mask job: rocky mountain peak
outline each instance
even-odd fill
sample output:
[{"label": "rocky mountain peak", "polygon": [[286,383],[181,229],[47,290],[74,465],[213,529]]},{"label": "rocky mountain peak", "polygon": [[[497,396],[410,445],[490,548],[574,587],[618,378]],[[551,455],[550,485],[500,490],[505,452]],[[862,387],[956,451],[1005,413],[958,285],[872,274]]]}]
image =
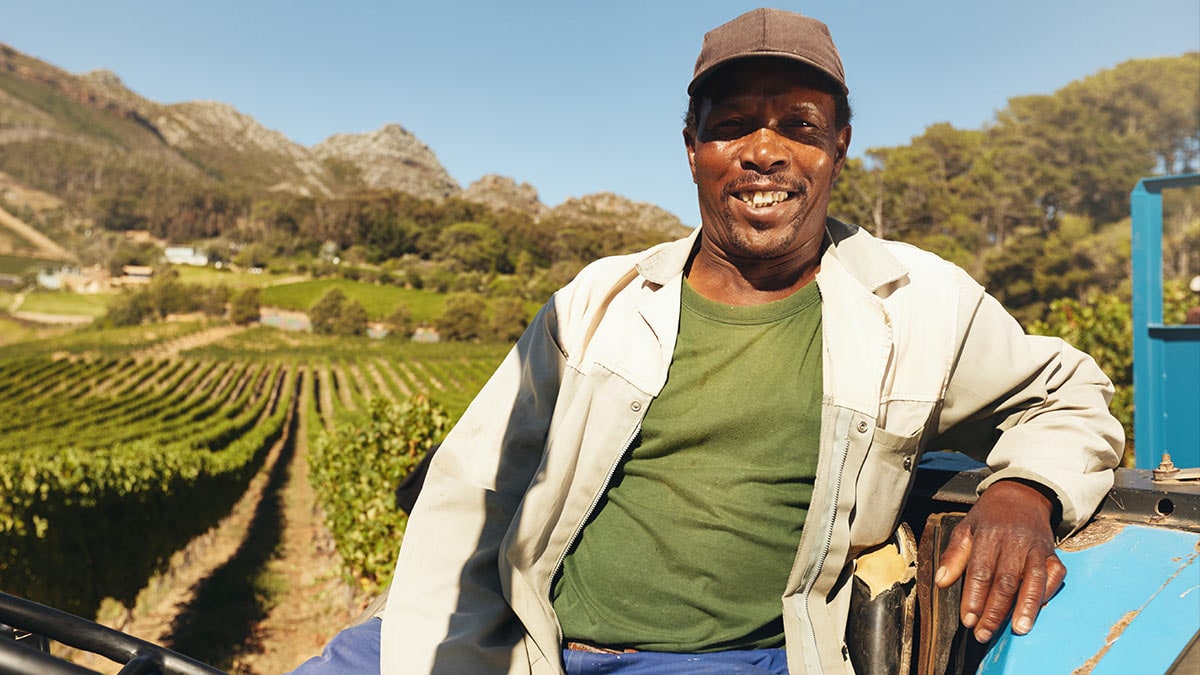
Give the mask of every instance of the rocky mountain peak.
[{"label": "rocky mountain peak", "polygon": [[91,82],[99,86],[112,89],[120,88],[125,89],[124,83],[116,73],[107,69],[95,69],[80,76],[83,80]]},{"label": "rocky mountain peak", "polygon": [[431,149],[401,125],[392,123],[372,132],[356,134],[342,133],[333,135],[312,148],[313,153],[321,160],[331,160],[348,164],[357,169],[364,184],[376,189],[393,189],[428,198],[444,198],[459,191],[459,185],[444,169]]},{"label": "rocky mountain peak", "polygon": [[528,183],[518,183],[512,178],[494,174],[490,174],[482,177],[470,185],[458,196],[462,199],[482,204],[493,210],[509,210],[529,214],[537,220],[549,210],[540,200],[537,190]]},{"label": "rocky mountain peak", "polygon": [[661,233],[670,237],[686,236],[690,231],[676,216],[656,205],[646,202],[638,202],[610,192],[601,192],[578,197],[569,198],[549,212],[549,216],[571,222],[585,223],[594,226],[611,227],[617,231],[632,232],[644,231]]}]

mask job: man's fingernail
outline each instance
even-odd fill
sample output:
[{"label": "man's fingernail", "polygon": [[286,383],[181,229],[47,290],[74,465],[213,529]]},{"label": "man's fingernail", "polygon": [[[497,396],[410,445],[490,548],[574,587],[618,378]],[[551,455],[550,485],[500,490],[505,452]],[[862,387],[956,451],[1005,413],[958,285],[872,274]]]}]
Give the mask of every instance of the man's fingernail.
[{"label": "man's fingernail", "polygon": [[966,627],[970,628],[974,627],[974,626],[977,621],[978,617],[972,613],[967,613],[963,619],[963,623]]},{"label": "man's fingernail", "polygon": [[1015,626],[1016,632],[1020,634],[1026,634],[1032,629],[1032,621],[1027,617],[1021,617],[1016,621]]},{"label": "man's fingernail", "polygon": [[947,575],[949,571],[944,567],[939,567],[935,575],[934,583],[940,585]]},{"label": "man's fingernail", "polygon": [[981,630],[976,632],[976,637],[977,641],[981,643],[985,643],[989,641],[992,637],[991,631],[985,630]]}]

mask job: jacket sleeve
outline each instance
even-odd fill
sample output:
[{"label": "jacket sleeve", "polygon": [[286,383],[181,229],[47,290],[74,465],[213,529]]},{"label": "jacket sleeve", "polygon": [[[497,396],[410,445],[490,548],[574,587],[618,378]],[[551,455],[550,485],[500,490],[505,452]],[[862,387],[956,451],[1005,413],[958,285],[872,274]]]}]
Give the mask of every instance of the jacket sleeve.
[{"label": "jacket sleeve", "polygon": [[445,439],[430,467],[428,477],[407,524],[382,624],[381,673],[507,673],[515,664],[525,630],[503,597],[497,555],[517,507],[540,463],[565,361],[558,344],[555,298],[550,299]]},{"label": "jacket sleeve", "polygon": [[1112,383],[1091,357],[1057,338],[1027,335],[999,302],[976,287],[975,293],[964,287],[960,304],[959,355],[950,373],[945,400],[938,424],[938,446],[961,450],[986,461],[994,472],[980,487],[981,491],[996,481],[1011,478],[1027,479],[1051,489],[1058,497],[1062,516],[1057,532],[1064,537],[1087,522],[1113,483],[1113,468],[1117,466],[1124,446],[1123,428],[1107,409],[1113,393]]}]

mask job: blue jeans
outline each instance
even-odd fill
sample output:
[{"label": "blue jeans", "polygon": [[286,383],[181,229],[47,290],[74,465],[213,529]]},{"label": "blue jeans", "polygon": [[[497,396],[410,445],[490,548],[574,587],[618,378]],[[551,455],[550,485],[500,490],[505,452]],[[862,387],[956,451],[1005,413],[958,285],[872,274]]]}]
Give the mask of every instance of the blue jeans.
[{"label": "blue jeans", "polygon": [[695,654],[658,652],[640,652],[617,654],[601,654],[581,651],[563,650],[563,656],[568,675],[676,675],[680,673],[691,675],[723,675],[732,673],[750,675],[788,675],[785,649],[780,648]]},{"label": "blue jeans", "polygon": [[339,632],[326,646],[320,656],[311,658],[292,671],[290,675],[378,675],[380,671],[380,639],[381,619],[375,617]]},{"label": "blue jeans", "polygon": [[[707,654],[691,654],[656,652],[638,652],[626,654],[602,654],[564,649],[563,654],[567,675],[675,675],[682,672],[691,675],[723,675],[731,673],[749,675],[788,675],[785,649],[756,650],[719,652]],[[380,618],[372,618],[366,622],[341,631],[326,646],[321,656],[311,658],[292,671],[290,675],[377,675],[380,671]]]}]

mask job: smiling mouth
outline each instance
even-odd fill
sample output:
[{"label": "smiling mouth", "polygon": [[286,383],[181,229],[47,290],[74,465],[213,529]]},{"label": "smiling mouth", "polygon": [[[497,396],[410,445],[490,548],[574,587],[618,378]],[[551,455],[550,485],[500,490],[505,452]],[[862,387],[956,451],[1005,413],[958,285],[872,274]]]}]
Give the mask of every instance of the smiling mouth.
[{"label": "smiling mouth", "polygon": [[794,196],[797,193],[778,190],[771,191],[745,191],[733,193],[736,197],[752,208],[765,208],[782,202]]}]

